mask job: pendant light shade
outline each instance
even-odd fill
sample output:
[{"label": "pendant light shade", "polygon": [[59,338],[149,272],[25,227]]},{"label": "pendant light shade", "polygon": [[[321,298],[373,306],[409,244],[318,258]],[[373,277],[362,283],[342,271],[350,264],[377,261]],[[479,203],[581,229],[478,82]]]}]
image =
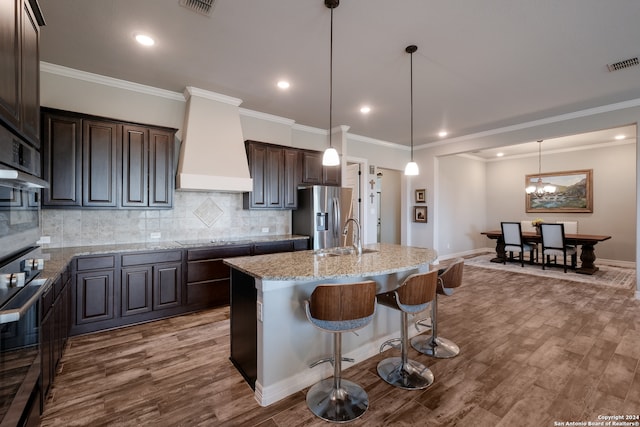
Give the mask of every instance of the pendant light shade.
[{"label": "pendant light shade", "polygon": [[419,169],[417,163],[413,159],[413,53],[417,51],[417,45],[411,45],[406,47],[405,51],[410,54],[410,91],[411,95],[410,97],[411,123],[410,127],[411,131],[411,158],[410,162],[406,165],[405,170],[405,175],[410,176],[414,176],[419,175]]},{"label": "pendant light shade", "polygon": [[331,10],[330,46],[330,80],[329,125],[329,148],[326,149],[323,156],[322,163],[325,166],[336,166],[340,164],[340,160],[338,152],[332,145],[332,109],[333,87],[332,81],[333,67],[333,9],[339,6],[339,0],[324,0],[325,6]]}]

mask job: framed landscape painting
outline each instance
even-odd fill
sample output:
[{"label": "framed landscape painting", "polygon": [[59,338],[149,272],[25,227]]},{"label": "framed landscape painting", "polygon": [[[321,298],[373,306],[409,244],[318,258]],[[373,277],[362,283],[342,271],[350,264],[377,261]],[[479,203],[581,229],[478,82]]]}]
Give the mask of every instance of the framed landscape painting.
[{"label": "framed landscape painting", "polygon": [[525,187],[537,185],[540,177],[543,185],[551,185],[555,187],[555,192],[540,194],[533,193],[525,195],[526,205],[526,212],[559,212],[570,213],[593,212],[592,177],[592,170],[582,170],[525,175]]}]

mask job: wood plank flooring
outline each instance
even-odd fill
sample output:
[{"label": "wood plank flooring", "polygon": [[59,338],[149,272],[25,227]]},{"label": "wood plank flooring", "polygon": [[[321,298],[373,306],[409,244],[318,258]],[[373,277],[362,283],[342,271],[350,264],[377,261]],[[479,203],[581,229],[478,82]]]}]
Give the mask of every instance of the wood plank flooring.
[{"label": "wood plank flooring", "polygon": [[[408,391],[395,388],[378,379],[375,366],[381,359],[397,352],[394,348],[353,366],[345,362],[344,377],[363,385],[370,397],[370,408],[362,418],[350,424],[357,426],[553,426],[554,422],[597,421],[599,415],[640,414],[640,301],[633,299],[633,291],[622,291],[565,281],[466,266],[462,285],[452,296],[441,298],[439,307],[440,335],[456,341],[462,353],[454,359],[435,360],[411,350],[410,357],[428,365],[435,374],[435,383],[424,391]],[[305,390],[263,409],[255,402],[252,391],[229,361],[228,309],[224,308],[70,339],[42,419],[42,426],[244,426],[278,427],[327,425],[306,409]]]}]

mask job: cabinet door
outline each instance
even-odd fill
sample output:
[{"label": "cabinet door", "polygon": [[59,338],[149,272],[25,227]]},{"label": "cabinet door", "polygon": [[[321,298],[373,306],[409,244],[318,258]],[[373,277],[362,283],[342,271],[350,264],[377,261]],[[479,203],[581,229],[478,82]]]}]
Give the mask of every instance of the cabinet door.
[{"label": "cabinet door", "polygon": [[173,168],[174,150],[174,133],[151,128],[149,132],[150,137],[149,158],[149,184],[148,188],[149,196],[149,201],[148,205],[151,207],[163,207],[168,208],[172,207],[173,201],[174,182],[175,176]]},{"label": "cabinet door", "polygon": [[22,130],[26,138],[36,147],[40,148],[40,107],[39,66],[39,27],[31,10],[28,1],[23,1],[22,28],[21,59],[21,126]]},{"label": "cabinet door", "polygon": [[304,151],[302,153],[302,184],[322,185],[323,181],[322,153],[318,152]]},{"label": "cabinet door", "polygon": [[300,181],[300,158],[298,150],[288,149],[284,149],[284,173],[283,196],[283,207],[289,209],[293,209],[297,208],[297,188]]},{"label": "cabinet door", "polygon": [[117,125],[113,123],[84,120],[83,125],[83,206],[96,207],[117,207],[117,166],[118,138]]},{"label": "cabinet door", "polygon": [[98,271],[78,273],[76,279],[75,324],[81,324],[113,319],[114,315],[114,270]]},{"label": "cabinet door", "polygon": [[323,166],[323,184],[331,186],[341,186],[341,166]]},{"label": "cabinet door", "polygon": [[11,124],[15,127],[19,126],[20,65],[19,57],[20,51],[19,25],[20,13],[20,0],[5,0],[0,2],[0,110],[0,114],[4,120]]},{"label": "cabinet door", "polygon": [[141,126],[123,125],[122,152],[122,206],[129,207],[144,207],[148,206],[148,177],[149,165],[148,161],[149,141],[149,136],[148,129]]},{"label": "cabinet door", "polygon": [[55,319],[53,311],[50,310],[48,314],[44,316],[41,322],[40,329],[41,336],[40,340],[41,350],[41,390],[44,397],[46,397],[55,374],[55,368],[53,360],[54,356],[54,351],[53,347],[54,339],[54,321]]},{"label": "cabinet door", "polygon": [[138,266],[136,267],[122,268],[121,273],[121,314],[123,317],[148,312],[152,310],[152,266]]},{"label": "cabinet door", "polygon": [[267,208],[282,208],[284,203],[283,197],[284,181],[284,150],[280,148],[267,147],[267,154],[266,183],[267,193]]},{"label": "cabinet door", "polygon": [[249,143],[247,147],[250,170],[251,176],[253,180],[253,189],[249,196],[250,204],[244,207],[258,208],[268,206],[268,202],[267,198],[268,192],[266,175],[267,163],[267,150],[266,146],[257,144]]},{"label": "cabinet door", "polygon": [[182,277],[182,273],[181,264],[176,263],[174,264],[162,264],[153,266],[153,309],[156,310],[180,306],[182,301],[181,297]]},{"label": "cabinet door", "polygon": [[50,188],[42,190],[42,207],[78,206],[82,204],[81,192],[82,186],[81,178],[82,162],[82,132],[81,119],[61,116],[44,112],[43,128],[43,178],[50,183]]}]

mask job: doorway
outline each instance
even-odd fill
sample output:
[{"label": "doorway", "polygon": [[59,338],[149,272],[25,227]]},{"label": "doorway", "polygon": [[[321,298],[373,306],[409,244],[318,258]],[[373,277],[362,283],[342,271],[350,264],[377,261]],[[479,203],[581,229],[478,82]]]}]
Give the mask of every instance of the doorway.
[{"label": "doorway", "polygon": [[378,168],[376,177],[377,197],[377,243],[384,243],[401,244],[401,179],[402,175],[400,171],[382,168]]}]

